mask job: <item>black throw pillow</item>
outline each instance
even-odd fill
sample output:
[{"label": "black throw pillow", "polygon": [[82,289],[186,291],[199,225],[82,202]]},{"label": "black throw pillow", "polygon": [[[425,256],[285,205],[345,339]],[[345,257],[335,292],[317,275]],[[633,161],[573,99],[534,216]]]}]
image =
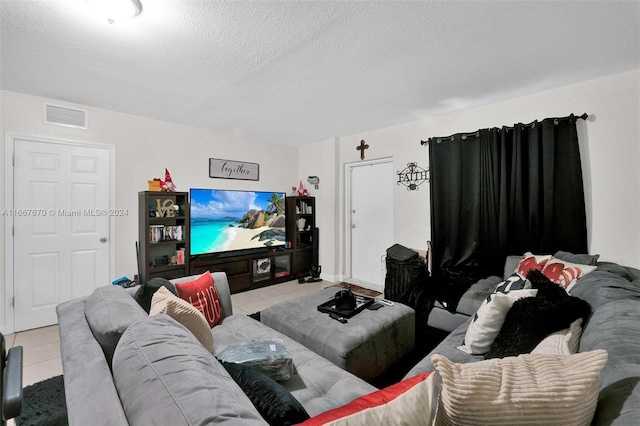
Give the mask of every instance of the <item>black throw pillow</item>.
[{"label": "black throw pillow", "polygon": [[560,299],[569,296],[567,292],[559,285],[550,281],[540,270],[530,270],[527,275],[527,280],[532,283],[532,288],[539,290],[536,297],[540,298],[542,297],[556,299]]},{"label": "black throw pillow", "polygon": [[177,291],[173,283],[164,278],[158,277],[150,279],[148,282],[142,284],[136,292],[133,297],[144,310],[149,314],[153,295],[159,288],[163,286],[176,296],[178,296]]},{"label": "black throw pillow", "polygon": [[236,382],[248,397],[264,419],[272,426],[278,425],[285,426],[301,423],[310,418],[303,406],[298,402],[284,386],[272,379],[255,368],[234,363],[221,362],[230,375]]},{"label": "black throw pillow", "polygon": [[538,288],[538,296],[518,299],[512,306],[499,333],[485,357],[488,359],[493,358],[503,358],[509,356],[516,356],[530,352],[546,337],[550,334],[567,328],[577,319],[582,318],[584,325],[591,312],[591,307],[586,301],[568,294],[559,286],[551,282],[538,271],[531,271],[526,278],[531,281],[534,288]]}]

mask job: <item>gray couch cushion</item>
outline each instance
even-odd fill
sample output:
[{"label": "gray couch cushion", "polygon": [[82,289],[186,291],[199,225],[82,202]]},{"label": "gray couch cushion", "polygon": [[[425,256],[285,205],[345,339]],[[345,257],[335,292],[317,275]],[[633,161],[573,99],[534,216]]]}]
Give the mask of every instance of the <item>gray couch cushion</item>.
[{"label": "gray couch cushion", "polygon": [[288,380],[282,384],[304,407],[308,414],[312,417],[323,412],[343,405],[360,396],[376,391],[377,389],[363,380],[343,370],[299,343],[288,337],[245,315],[232,315],[213,328],[212,332],[216,343],[216,351],[223,350],[225,346],[243,342],[253,339],[260,340],[266,340],[276,338],[281,339],[292,358],[297,373]]},{"label": "gray couch cushion", "polygon": [[625,363],[640,364],[640,322],[638,316],[640,312],[640,301],[632,300],[616,300],[599,307],[592,315],[583,331],[580,346],[581,352],[599,349],[606,349],[610,355],[607,365]]},{"label": "gray couch cushion", "polygon": [[640,365],[628,364],[613,365],[603,370],[600,380],[600,393],[597,407],[592,424],[595,425],[640,425]]},{"label": "gray couch cushion", "polygon": [[474,315],[487,297],[487,296],[493,292],[495,287],[504,280],[497,276],[490,276],[490,277],[483,279],[472,285],[470,287],[462,296],[456,308],[456,311],[465,315],[470,316]]},{"label": "gray couch cushion", "polygon": [[552,256],[558,259],[568,262],[580,264],[584,265],[588,265],[595,266],[600,256],[599,254],[594,255],[584,254],[574,254],[569,252],[563,251],[558,251]]},{"label": "gray couch cushion", "polygon": [[69,425],[90,425],[117,426],[126,425],[127,421],[108,365],[105,359],[102,348],[96,340],[89,327],[85,317],[85,307],[86,297],[62,303],[56,307],[60,333],[60,345],[61,359],[64,369],[63,377],[64,381],[66,402]]},{"label": "gray couch cushion", "polygon": [[609,262],[599,262],[597,265],[599,271],[605,271],[617,275],[630,281],[636,280],[640,279],[640,270],[630,267],[620,265],[615,263]]},{"label": "gray couch cushion", "polygon": [[86,300],[85,315],[87,321],[95,338],[100,344],[109,365],[111,365],[113,354],[117,344],[121,336],[130,324],[147,317],[147,314],[125,289],[119,286],[112,285],[97,288]]},{"label": "gray couch cushion", "polygon": [[609,358],[600,375],[600,395],[593,423],[599,425],[636,425],[640,416],[640,322],[637,317],[640,310],[640,300],[615,300],[599,307],[592,315],[583,332],[580,347],[581,352],[597,349],[606,349],[609,354]]},{"label": "gray couch cushion", "polygon": [[462,363],[481,361],[486,358],[482,355],[471,355],[457,349],[463,342],[468,328],[471,321],[471,317],[461,325],[449,334],[433,351],[423,358],[406,374],[404,378],[409,378],[424,372],[434,371],[435,368],[431,361],[431,356],[436,353],[443,355],[453,362]]},{"label": "gray couch cushion", "polygon": [[516,256],[518,255],[511,255],[506,258],[504,270],[503,275],[503,279],[506,279],[512,275],[515,271],[516,267],[517,267],[519,262],[522,258],[522,255]]},{"label": "gray couch cushion", "polygon": [[603,305],[614,300],[625,299],[640,301],[640,282],[627,280],[627,276],[623,276],[603,269],[599,266],[596,270],[579,279],[575,286],[571,290],[571,295],[581,298],[589,303],[594,310]]},{"label": "gray couch cushion", "polygon": [[244,425],[262,425],[266,424],[251,402],[216,359],[209,353],[187,329],[166,315],[158,315],[138,322],[127,329],[121,338],[113,358],[113,376],[127,419],[131,425],[205,425],[217,423]]},{"label": "gray couch cushion", "polygon": [[583,332],[580,345],[581,352],[597,349],[604,349],[608,351],[609,357],[601,373],[600,393],[598,405],[593,424],[604,425],[635,425],[640,424],[640,322],[637,317],[640,312],[640,300],[621,299],[612,301],[601,306],[592,314]]}]

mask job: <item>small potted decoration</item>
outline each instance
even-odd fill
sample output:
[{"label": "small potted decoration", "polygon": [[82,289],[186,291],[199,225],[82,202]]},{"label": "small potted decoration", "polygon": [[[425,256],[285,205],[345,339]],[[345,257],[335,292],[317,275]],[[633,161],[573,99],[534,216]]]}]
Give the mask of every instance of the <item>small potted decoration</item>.
[{"label": "small potted decoration", "polygon": [[309,195],[309,194],[308,190],[305,188],[302,182],[302,180],[300,180],[299,186],[296,188],[295,186],[291,188],[295,196],[296,192],[299,197],[307,196]]},{"label": "small potted decoration", "polygon": [[165,168],[165,179],[163,182],[160,178],[156,178],[148,181],[149,191],[161,191],[172,192],[176,190],[176,187],[172,180],[169,170]]}]

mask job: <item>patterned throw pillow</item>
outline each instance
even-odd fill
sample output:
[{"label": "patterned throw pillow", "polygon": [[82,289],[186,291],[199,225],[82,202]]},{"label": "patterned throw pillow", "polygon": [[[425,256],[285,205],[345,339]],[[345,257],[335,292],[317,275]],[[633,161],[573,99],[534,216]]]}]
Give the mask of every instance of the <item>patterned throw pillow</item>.
[{"label": "patterned throw pillow", "polygon": [[212,333],[207,321],[200,311],[186,301],[174,296],[166,287],[162,287],[153,294],[149,316],[164,314],[168,315],[181,324],[191,332],[210,353],[214,354],[214,345]]},{"label": "patterned throw pillow", "polygon": [[222,317],[222,310],[219,295],[210,272],[206,272],[194,280],[187,282],[176,283],[175,286],[180,298],[185,300],[191,304],[203,314],[211,328],[221,321]]},{"label": "patterned throw pillow", "polygon": [[462,345],[458,349],[469,354],[484,354],[489,350],[500,330],[511,307],[516,300],[526,297],[534,297],[537,293],[537,289],[526,289],[524,290],[514,290],[507,293],[493,293],[486,298],[474,316],[468,328]]},{"label": "patterned throw pillow", "polygon": [[532,287],[531,282],[521,276],[515,271],[511,276],[504,281],[498,284],[494,290],[494,292],[508,293],[509,291],[516,290],[531,289]]},{"label": "patterned throw pillow", "polygon": [[435,408],[435,391],[437,374],[431,372],[420,374],[392,385],[388,387],[358,398],[343,406],[322,413],[304,422],[299,426],[342,425],[404,425],[427,426],[432,424],[432,408]]},{"label": "patterned throw pillow", "polygon": [[491,425],[512,424],[569,425],[590,425],[598,401],[600,372],[607,361],[607,353],[603,349],[566,356],[529,354],[464,364],[457,364],[438,354],[433,355],[431,359],[443,381],[434,425]]},{"label": "patterned throw pillow", "polygon": [[580,278],[596,269],[597,266],[592,266],[573,263],[565,261],[552,257],[546,264],[542,271],[545,276],[555,283],[559,285],[569,293],[571,289]]},{"label": "patterned throw pillow", "polygon": [[551,255],[535,255],[530,252],[524,253],[515,270],[521,277],[526,277],[529,271],[533,269],[541,271],[543,270],[547,263],[552,257]]}]

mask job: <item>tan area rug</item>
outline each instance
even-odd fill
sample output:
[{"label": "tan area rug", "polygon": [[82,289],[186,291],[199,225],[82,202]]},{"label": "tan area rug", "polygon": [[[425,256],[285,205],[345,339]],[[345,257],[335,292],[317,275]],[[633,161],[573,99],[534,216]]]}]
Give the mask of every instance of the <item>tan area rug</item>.
[{"label": "tan area rug", "polygon": [[[382,293],[377,291],[368,289],[351,283],[351,290],[355,293],[370,297],[375,297],[381,295]],[[336,284],[329,287],[328,288],[334,287],[346,289],[348,288],[348,283],[343,282]]]}]

